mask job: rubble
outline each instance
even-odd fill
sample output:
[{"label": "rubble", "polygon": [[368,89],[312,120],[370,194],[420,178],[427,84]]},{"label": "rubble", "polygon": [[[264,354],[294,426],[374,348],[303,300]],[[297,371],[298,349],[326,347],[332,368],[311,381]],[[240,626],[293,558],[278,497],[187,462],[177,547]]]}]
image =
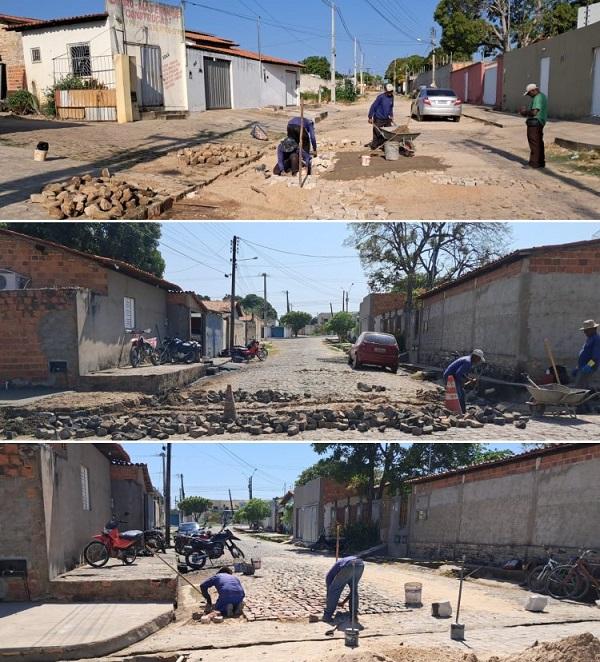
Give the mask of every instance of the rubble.
[{"label": "rubble", "polygon": [[187,166],[210,165],[216,166],[236,160],[258,158],[262,155],[262,151],[254,147],[237,143],[210,143],[183,149],[177,152],[177,158],[180,165]]},{"label": "rubble", "polygon": [[84,218],[88,220],[135,220],[149,217],[153,206],[164,202],[168,198],[149,188],[139,188],[110,173],[109,169],[103,169],[100,177],[94,177],[88,174],[74,177],[66,181],[48,184],[39,194],[32,194],[29,199],[32,203],[42,205],[52,219],[60,220],[76,218]]}]

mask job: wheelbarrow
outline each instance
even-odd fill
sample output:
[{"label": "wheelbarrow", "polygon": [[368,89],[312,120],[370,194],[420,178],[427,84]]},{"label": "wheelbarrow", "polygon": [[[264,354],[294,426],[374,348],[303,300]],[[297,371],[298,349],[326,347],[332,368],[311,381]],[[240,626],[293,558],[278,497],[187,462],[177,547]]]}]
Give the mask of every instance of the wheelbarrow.
[{"label": "wheelbarrow", "polygon": [[600,396],[600,394],[589,390],[581,389],[575,389],[559,384],[551,384],[540,386],[535,383],[531,378],[527,376],[529,383],[526,387],[532,399],[526,403],[529,405],[531,413],[536,416],[543,416],[548,409],[552,415],[558,416],[566,414],[572,418],[577,418],[577,408],[587,402]]},{"label": "wheelbarrow", "polygon": [[377,131],[385,141],[385,143],[399,143],[400,153],[408,157],[414,156],[416,151],[415,142],[417,138],[421,135],[419,132],[401,132],[398,127],[394,126],[384,127],[380,127],[374,125]]}]

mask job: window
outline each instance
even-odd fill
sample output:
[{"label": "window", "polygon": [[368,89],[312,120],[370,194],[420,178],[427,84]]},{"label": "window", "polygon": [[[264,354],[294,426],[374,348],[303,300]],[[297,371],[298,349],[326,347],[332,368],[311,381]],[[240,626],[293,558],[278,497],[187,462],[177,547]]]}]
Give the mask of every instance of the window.
[{"label": "window", "polygon": [[129,331],[134,330],[135,326],[135,299],[128,297],[124,297],[124,325],[125,329]]},{"label": "window", "polygon": [[68,46],[71,62],[71,71],[74,76],[81,77],[90,77],[92,74],[90,48],[89,43],[72,44]]},{"label": "window", "polygon": [[40,63],[42,58],[41,57],[41,50],[38,46],[38,48],[32,48],[31,51],[31,59],[32,63]]},{"label": "window", "polygon": [[80,469],[81,481],[82,505],[84,511],[91,511],[90,495],[89,486],[89,473],[87,467],[81,465]]}]

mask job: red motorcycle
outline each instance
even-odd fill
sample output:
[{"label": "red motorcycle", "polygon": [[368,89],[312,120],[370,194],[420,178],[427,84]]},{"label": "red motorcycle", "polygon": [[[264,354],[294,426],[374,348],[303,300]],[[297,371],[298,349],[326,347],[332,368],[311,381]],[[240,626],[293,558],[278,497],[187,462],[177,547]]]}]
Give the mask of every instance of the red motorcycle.
[{"label": "red motorcycle", "polygon": [[232,359],[237,360],[249,361],[255,358],[262,362],[268,357],[268,351],[265,346],[256,340],[252,340],[246,347],[240,346],[235,346],[232,351]]},{"label": "red motorcycle", "polygon": [[106,524],[101,534],[94,536],[92,541],[84,548],[84,559],[91,566],[97,568],[104,567],[110,558],[119,558],[126,566],[134,563],[137,557],[137,548],[141,542],[143,545],[144,532],[137,530],[127,531],[121,534],[118,529],[119,524],[127,523],[114,518]]}]

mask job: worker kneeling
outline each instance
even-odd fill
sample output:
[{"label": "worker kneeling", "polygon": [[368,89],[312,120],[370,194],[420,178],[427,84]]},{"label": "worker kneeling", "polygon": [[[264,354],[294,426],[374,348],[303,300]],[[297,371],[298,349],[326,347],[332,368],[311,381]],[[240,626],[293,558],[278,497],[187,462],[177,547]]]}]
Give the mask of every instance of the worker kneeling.
[{"label": "worker kneeling", "polygon": [[[245,593],[241,583],[238,578],[234,576],[231,568],[225,566],[220,569],[217,574],[207,580],[200,585],[201,592],[206,601],[205,614],[219,614],[225,617],[239,616],[242,612]],[[211,597],[209,593],[209,588],[216,588],[218,595],[217,602],[213,605]]]},{"label": "worker kneeling", "polygon": [[483,351],[479,349],[474,349],[470,355],[461,357],[452,362],[446,369],[443,375],[446,385],[448,382],[448,377],[453,376],[455,383],[458,397],[461,405],[462,413],[466,413],[466,400],[465,387],[471,384],[475,380],[467,379],[475,366],[481,363],[485,363],[485,359]]},{"label": "worker kneeling", "polygon": [[[356,556],[350,556],[339,559],[332,567],[326,577],[327,596],[323,620],[327,622],[332,622],[337,607],[343,607],[349,601],[350,613],[356,615],[358,611],[359,600],[358,585],[364,571],[364,561]],[[340,598],[345,587],[349,587],[349,594],[343,602],[340,602]]]},{"label": "worker kneeling", "polygon": [[277,152],[277,164],[272,172],[278,176],[288,173],[294,175],[298,174],[300,167],[300,151],[302,151],[302,158],[304,167],[306,167],[309,175],[311,174],[312,162],[312,158],[308,152],[304,149],[300,150],[298,142],[292,138],[288,137],[279,144]]}]

